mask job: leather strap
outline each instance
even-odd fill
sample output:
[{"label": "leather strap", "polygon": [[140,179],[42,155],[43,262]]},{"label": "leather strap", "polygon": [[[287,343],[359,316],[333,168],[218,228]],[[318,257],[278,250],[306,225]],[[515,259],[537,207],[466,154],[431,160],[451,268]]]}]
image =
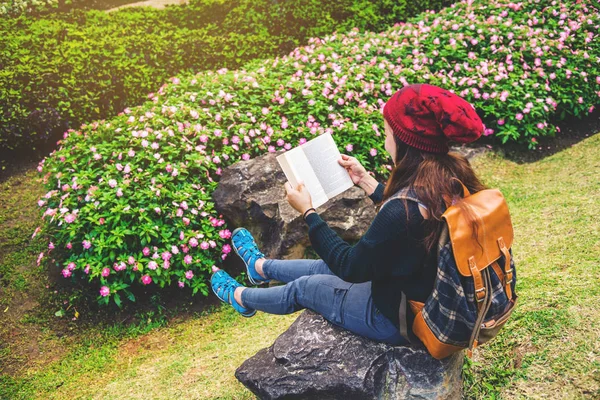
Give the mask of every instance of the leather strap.
[{"label": "leather strap", "polygon": [[401,335],[405,338],[410,342],[410,337],[408,333],[407,310],[407,305],[408,301],[404,292],[401,292],[401,301],[399,309],[399,321],[400,331]]},{"label": "leather strap", "polygon": [[480,308],[481,304],[484,300],[486,296],[486,290],[484,282],[481,273],[477,267],[475,263],[475,259],[472,255],[468,261],[469,268],[471,272],[474,281],[475,293],[478,308]]},{"label": "leather strap", "polygon": [[494,261],[491,266],[494,270],[500,281],[504,284],[504,273],[500,267],[497,261]]},{"label": "leather strap", "polygon": [[485,298],[483,302],[483,306],[479,308],[478,315],[476,319],[472,334],[469,343],[469,350],[477,346],[479,334],[484,320],[487,313],[492,303],[491,288],[491,279],[489,273],[489,269],[485,268],[482,272],[483,278],[485,282],[484,284],[485,292]]},{"label": "leather strap", "polygon": [[511,285],[513,278],[513,272],[510,263],[511,260],[509,251],[504,241],[503,237],[499,237],[497,241],[501,251],[505,258],[504,273],[504,281],[505,289],[508,299],[511,300],[513,296],[512,297],[512,292]]}]

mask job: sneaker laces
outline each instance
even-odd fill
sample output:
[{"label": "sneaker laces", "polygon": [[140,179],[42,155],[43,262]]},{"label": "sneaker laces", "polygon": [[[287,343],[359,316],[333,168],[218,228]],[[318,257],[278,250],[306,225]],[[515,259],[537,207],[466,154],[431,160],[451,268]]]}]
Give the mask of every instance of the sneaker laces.
[{"label": "sneaker laces", "polygon": [[[259,250],[258,250],[257,246],[253,239],[249,236],[244,235],[239,239],[236,238],[236,240],[240,246],[236,246],[242,248],[237,250],[241,252],[245,258],[249,251],[250,252],[255,254],[260,258],[266,256]],[[251,245],[251,247],[246,247],[247,244]]]},{"label": "sneaker laces", "polygon": [[[235,301],[235,299],[233,295],[233,292],[238,285],[236,280],[223,278],[222,279],[218,281],[215,290],[217,290],[223,297],[227,296],[227,300],[231,304],[231,300]],[[232,292],[231,290],[232,286],[234,288],[233,290]],[[227,295],[229,293],[231,291],[231,295]],[[237,300],[236,303],[237,305]]]}]

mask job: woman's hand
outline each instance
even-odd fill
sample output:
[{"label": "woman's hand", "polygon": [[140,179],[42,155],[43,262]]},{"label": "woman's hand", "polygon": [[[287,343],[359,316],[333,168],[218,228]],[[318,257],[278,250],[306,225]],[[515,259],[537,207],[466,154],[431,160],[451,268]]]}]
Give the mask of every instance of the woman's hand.
[{"label": "woman's hand", "polygon": [[287,194],[286,198],[288,202],[294,209],[303,214],[307,210],[313,206],[311,197],[309,191],[304,187],[304,182],[300,181],[297,188],[293,188],[292,184],[288,182],[284,185]]},{"label": "woman's hand", "polygon": [[356,158],[349,156],[345,154],[341,154],[341,159],[338,159],[338,163],[345,168],[348,173],[354,184],[360,184],[361,180],[365,178],[370,176],[365,169]]}]

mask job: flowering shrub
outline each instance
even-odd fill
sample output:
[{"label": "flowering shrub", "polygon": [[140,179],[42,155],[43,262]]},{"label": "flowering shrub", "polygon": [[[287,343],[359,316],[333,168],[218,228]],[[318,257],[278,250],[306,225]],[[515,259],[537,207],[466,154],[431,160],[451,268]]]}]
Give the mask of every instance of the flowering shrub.
[{"label": "flowering shrub", "polygon": [[11,0],[5,1],[3,0],[0,4],[0,18],[11,18],[26,13],[35,13],[45,11],[57,7],[58,3],[58,0]]},{"label": "flowering shrub", "polygon": [[[129,105],[143,102],[148,92],[155,90],[170,77],[186,70],[193,72],[223,67],[234,68],[249,60],[288,53],[311,37],[324,35],[358,26],[379,30],[429,7],[438,9],[452,0],[424,0],[406,7],[407,0],[342,0],[331,2],[316,0],[289,0],[278,2],[270,0],[192,0],[190,4],[171,6],[161,10],[147,8],[128,8],[113,12],[72,10],[35,18],[23,15],[17,18],[0,18],[0,149],[24,148],[30,153],[33,147],[41,154],[47,148],[54,149],[53,145],[65,130],[89,121],[115,115]],[[59,9],[98,5],[94,0],[61,1]],[[356,15],[352,13],[356,8],[363,11]]]},{"label": "flowering shrub", "polygon": [[[450,89],[474,104],[486,125],[486,134],[529,143],[537,136],[555,134],[550,118],[586,114],[600,96],[599,48],[594,36],[600,21],[596,10],[582,4],[553,1],[531,1],[515,4],[497,0],[460,2],[436,15],[432,12],[382,33],[351,33],[311,39],[309,45],[295,49],[289,56],[253,61],[245,69],[209,71],[188,77],[174,78],[150,96],[150,101],[139,107],[127,109],[111,120],[97,121],[66,132],[59,148],[39,165],[49,191],[39,202],[48,231],[54,237],[45,256],[53,256],[66,278],[82,277],[95,285],[100,302],[121,301],[121,292],[132,298],[128,288],[134,284],[163,286],[176,284],[206,294],[209,271],[231,253],[230,231],[220,215],[216,215],[211,197],[224,167],[236,162],[279,150],[287,150],[323,133],[332,134],[341,151],[355,155],[372,174],[382,177],[392,168],[384,146],[381,111],[387,99],[403,85],[422,81]],[[64,257],[53,253],[59,248]]]}]

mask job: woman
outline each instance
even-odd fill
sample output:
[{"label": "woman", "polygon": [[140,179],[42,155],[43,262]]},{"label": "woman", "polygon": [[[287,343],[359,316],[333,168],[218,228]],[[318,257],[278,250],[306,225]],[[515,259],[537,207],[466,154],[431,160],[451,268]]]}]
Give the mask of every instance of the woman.
[{"label": "woman", "polygon": [[[279,260],[266,258],[258,248],[250,232],[241,227],[233,231],[232,244],[237,254],[244,260],[250,283],[261,284],[273,279],[287,283],[281,286],[266,288],[245,288],[222,270],[217,270],[210,279],[213,290],[220,299],[230,304],[244,316],[252,316],[258,310],[275,314],[288,314],[304,308],[314,310],[332,323],[374,340],[395,345],[408,344],[408,340],[400,334],[398,312],[402,292],[411,300],[424,302],[432,291],[436,272],[436,245],[442,222],[440,218],[445,209],[444,199],[462,195],[462,188],[452,177],[459,178],[472,193],[484,189],[467,160],[461,155],[448,152],[448,141],[471,142],[481,137],[484,126],[471,105],[459,96],[438,87],[426,84],[414,84],[402,88],[391,97],[384,107],[385,148],[395,164],[385,186],[375,180],[355,158],[343,154],[338,162],[347,170],[353,182],[361,187],[378,207],[378,212],[367,231],[357,244],[351,246],[338,236],[312,207],[310,195],[301,183],[296,189],[286,182],[287,200],[292,207],[304,215],[312,247],[322,259]],[[388,198],[404,187],[412,187],[420,202]],[[414,317],[409,310],[409,332]]]}]

